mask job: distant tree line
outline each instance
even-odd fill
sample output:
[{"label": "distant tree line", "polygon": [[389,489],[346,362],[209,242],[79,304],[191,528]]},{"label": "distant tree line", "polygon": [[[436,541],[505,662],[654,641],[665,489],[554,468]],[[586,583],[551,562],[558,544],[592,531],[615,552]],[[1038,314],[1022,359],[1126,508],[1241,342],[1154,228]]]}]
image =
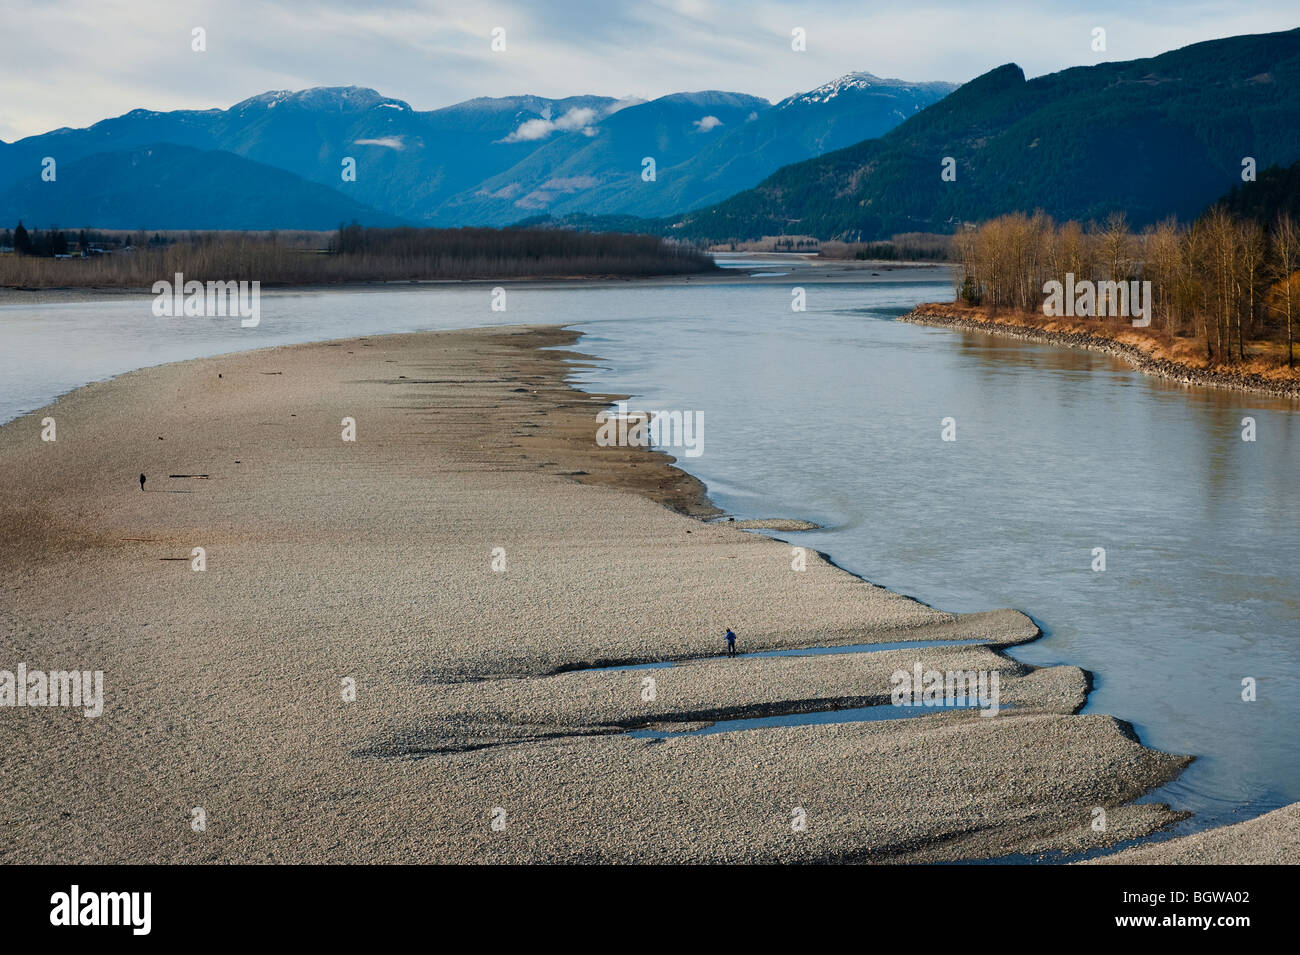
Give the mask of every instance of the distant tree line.
[{"label": "distant tree line", "polygon": [[[433,279],[477,279],[582,276],[641,276],[703,272],[716,268],[711,257],[694,248],[655,236],[574,232],[557,229],[368,229],[353,223],[330,233],[85,233],[73,238],[54,229],[38,237],[20,226],[11,236],[15,255],[0,256],[0,285],[32,287],[73,286],[147,287],[178,272],[198,281],[258,280],[266,284],[322,284]],[[61,235],[69,247],[92,249],[101,254],[71,262],[50,259]]]},{"label": "distant tree line", "polygon": [[28,231],[20,221],[12,232],[7,229],[0,233],[0,248],[11,249],[18,255],[49,257],[70,254],[70,250],[81,248],[81,240],[70,240],[67,234],[55,228],[42,232],[38,230]]},{"label": "distant tree line", "polygon": [[15,255],[50,258],[61,255],[95,255],[135,246],[144,247],[165,245],[171,241],[156,232],[152,237],[142,231],[137,233],[96,231],[84,229],[73,231],[62,230],[55,226],[43,231],[35,229],[29,231],[21,221],[12,229],[0,229],[0,249],[12,250]]},{"label": "distant tree line", "polygon": [[1135,234],[1122,214],[1112,214],[1104,224],[1056,223],[1043,213],[1003,215],[954,236],[959,302],[1042,313],[1046,281],[1063,282],[1068,272],[1078,280],[1125,282],[1149,279],[1153,297],[1152,326],[1170,335],[1197,339],[1210,363],[1232,364],[1247,361],[1251,344],[1283,341],[1286,364],[1293,368],[1296,323],[1300,320],[1300,231],[1292,215],[1280,211],[1268,225],[1232,214],[1225,205],[1217,204],[1188,227],[1169,219]]},{"label": "distant tree line", "polygon": [[951,261],[953,253],[952,236],[943,234],[913,232],[897,234],[886,240],[863,242],[822,242],[821,253],[823,257],[832,258],[881,261],[929,261],[938,262]]},{"label": "distant tree line", "polygon": [[714,269],[713,259],[691,246],[672,242],[658,236],[574,231],[551,228],[462,228],[456,229],[364,228],[355,223],[340,225],[329,251],[353,263],[368,263],[378,269],[404,271],[414,277],[480,277],[526,275],[599,274],[642,275],[704,271]]}]

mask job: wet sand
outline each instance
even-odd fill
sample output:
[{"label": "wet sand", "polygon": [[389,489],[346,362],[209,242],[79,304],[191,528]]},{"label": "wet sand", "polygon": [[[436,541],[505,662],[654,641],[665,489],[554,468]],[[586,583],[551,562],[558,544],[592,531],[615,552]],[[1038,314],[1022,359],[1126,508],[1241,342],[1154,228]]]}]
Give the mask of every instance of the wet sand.
[{"label": "wet sand", "polygon": [[[1034,638],[1036,626],[1016,611],[951,615],[866,583],[807,552],[806,570],[794,571],[792,545],[702,519],[717,517],[698,483],[653,451],[595,446],[595,413],[614,397],[577,393],[563,382],[578,354],[539,348],[573,343],[577,333],[555,327],[517,327],[379,337],[286,347],[145,369],[83,388],[0,429],[0,668],[104,670],[104,714],[95,720],[63,708],[0,708],[0,774],[5,780],[0,858],[7,862],[932,861],[1087,848],[1141,835],[1177,817],[1165,807],[1128,803],[1178,773],[1187,760],[1141,747],[1126,724],[1101,714],[1080,715],[1088,677],[1073,666],[1032,670],[984,646],[938,646],[973,637],[1001,646]],[[770,727],[706,735],[628,736],[647,727],[677,733],[726,720],[888,704],[891,672],[922,662],[925,669],[999,670],[1004,708],[995,718],[959,710],[879,722]],[[823,656],[755,657],[754,650],[929,640],[935,647]],[[728,625],[748,656],[717,660]],[[663,669],[596,671],[593,667],[679,660]],[[58,441],[41,442],[41,419],[56,418]],[[192,548],[206,548],[207,571],[191,571]],[[356,442],[341,441],[342,418],[356,419]],[[1091,829],[1095,806],[1107,808],[1106,832]]]}]

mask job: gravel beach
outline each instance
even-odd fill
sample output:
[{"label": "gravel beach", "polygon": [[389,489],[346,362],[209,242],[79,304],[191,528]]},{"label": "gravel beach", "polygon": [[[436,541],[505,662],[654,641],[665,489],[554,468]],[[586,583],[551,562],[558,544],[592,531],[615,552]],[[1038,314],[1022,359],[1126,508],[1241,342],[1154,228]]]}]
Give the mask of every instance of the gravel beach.
[{"label": "gravel beach", "polygon": [[1300,861],[1300,804],[1294,803],[1253,819],[1175,839],[1131,848],[1093,860],[1085,864],[1179,865],[1213,865],[1236,864],[1267,865],[1293,865]]},{"label": "gravel beach", "polygon": [[[865,582],[806,551],[806,570],[794,570],[799,524],[771,515],[788,544],[720,523],[700,484],[658,452],[595,445],[596,412],[618,396],[581,394],[567,386],[575,331],[522,326],[305,344],[153,367],[88,386],[0,428],[0,669],[103,671],[103,715],[62,707],[0,707],[0,775],[5,779],[0,859],[6,862],[727,862],[940,861],[1088,848],[1142,835],[1177,818],[1167,807],[1131,801],[1177,774],[1189,760],[1142,747],[1127,724],[1103,714],[1081,715],[1088,677],[1075,667],[1027,668],[995,650],[1036,636],[1035,624],[1014,610],[954,616]],[[958,710],[871,721],[729,728],[725,722],[889,705],[892,673],[923,669],[999,672],[1001,712]],[[758,656],[759,651],[927,640],[933,646],[823,655]],[[719,658],[727,626],[740,634],[740,658]],[[57,441],[41,441],[44,418],[56,419]],[[1106,829],[1093,830],[1094,808],[1106,809]],[[670,662],[654,669],[601,669]]]}]

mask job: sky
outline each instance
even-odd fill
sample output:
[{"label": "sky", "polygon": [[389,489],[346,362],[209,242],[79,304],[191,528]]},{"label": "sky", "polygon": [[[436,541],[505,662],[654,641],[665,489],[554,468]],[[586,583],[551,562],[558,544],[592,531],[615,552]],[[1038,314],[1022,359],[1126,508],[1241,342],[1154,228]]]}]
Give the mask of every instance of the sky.
[{"label": "sky", "polygon": [[[1087,2],[965,0],[958,2],[707,0],[458,0],[323,0],[0,0],[0,140],[9,141],[64,126],[79,127],[135,109],[225,108],[262,91],[323,86],[367,86],[426,110],[481,96],[528,94],[553,97],[583,94],[651,98],[673,92],[718,89],[754,94],[774,101],[856,70],[902,79],[964,82],[1008,61],[1018,63],[1030,77],[1073,66],[1150,56],[1202,40],[1300,27],[1300,5],[1294,0],[1259,0],[1247,3],[1136,0]],[[505,51],[491,50],[493,29],[504,29]],[[1105,29],[1106,51],[1093,50],[1093,30]],[[806,50],[792,50],[792,30],[804,30]],[[205,51],[193,50],[195,29],[204,31]]]}]

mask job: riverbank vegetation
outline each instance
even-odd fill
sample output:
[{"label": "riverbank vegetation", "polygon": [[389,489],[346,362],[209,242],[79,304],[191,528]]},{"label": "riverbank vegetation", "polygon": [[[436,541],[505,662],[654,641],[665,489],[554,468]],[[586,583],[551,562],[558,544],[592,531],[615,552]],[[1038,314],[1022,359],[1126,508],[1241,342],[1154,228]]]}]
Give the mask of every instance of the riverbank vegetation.
[{"label": "riverbank vegetation", "polygon": [[825,258],[880,261],[933,262],[948,262],[953,260],[953,239],[951,235],[932,233],[903,233],[894,235],[888,240],[855,243],[834,241],[824,242],[821,247],[821,256]]},{"label": "riverbank vegetation", "polygon": [[335,232],[195,233],[68,232],[56,229],[30,231],[21,225],[0,236],[0,286],[32,288],[73,287],[146,287],[180,273],[196,281],[259,281],[267,285],[313,285],[441,279],[498,279],[548,277],[636,277],[711,271],[716,267],[710,257],[691,247],[653,236],[585,233],[548,229],[368,229],[356,225],[342,226]]},{"label": "riverbank vegetation", "polygon": [[897,234],[879,241],[867,242],[822,241],[812,236],[766,236],[761,239],[712,244],[709,249],[716,252],[754,252],[811,254],[823,259],[902,262],[948,262],[953,260],[953,242],[951,234],[915,233]]},{"label": "riverbank vegetation", "polygon": [[[1066,327],[1096,335],[1144,342],[1142,347],[1156,356],[1203,367],[1232,367],[1259,373],[1296,374],[1295,340],[1300,320],[1300,227],[1290,214],[1281,211],[1266,224],[1216,205],[1188,226],[1169,219],[1135,234],[1122,214],[1111,215],[1104,224],[1057,223],[1041,213],[1005,215],[955,234],[957,304],[985,314],[989,320],[1044,327]],[[1129,317],[1062,319],[1044,314],[1045,282],[1066,283],[1068,274],[1077,282],[1151,282],[1151,324],[1137,329]]]}]

